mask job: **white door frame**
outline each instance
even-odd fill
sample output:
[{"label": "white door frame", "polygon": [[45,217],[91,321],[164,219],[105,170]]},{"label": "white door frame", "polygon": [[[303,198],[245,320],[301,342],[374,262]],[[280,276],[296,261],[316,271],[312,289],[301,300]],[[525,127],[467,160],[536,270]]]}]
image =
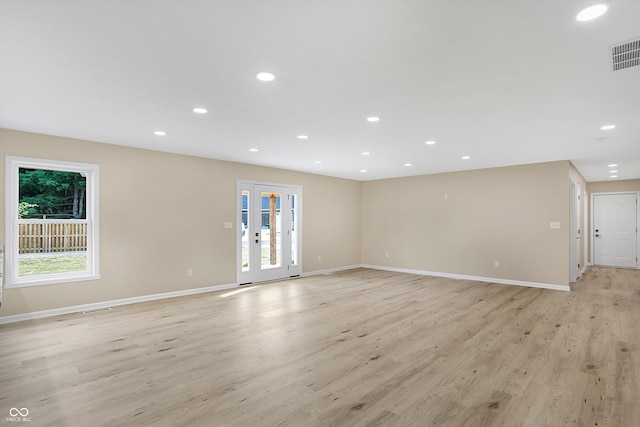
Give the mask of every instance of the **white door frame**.
[{"label": "white door frame", "polygon": [[[591,264],[595,265],[595,235],[594,212],[594,200],[595,196],[607,195],[630,194],[636,194],[636,242],[637,246],[636,253],[637,257],[640,256],[640,236],[638,236],[638,227],[640,227],[640,208],[638,205],[640,198],[640,191],[622,191],[618,192],[607,192],[593,193],[591,194],[590,213],[591,218],[590,225],[590,237],[591,245],[590,254]],[[637,259],[636,264],[636,269],[640,269],[640,263]]]},{"label": "white door frame", "polygon": [[584,231],[589,229],[589,208],[590,208],[587,204],[589,199],[588,194],[585,189],[583,192],[583,212],[584,216],[583,221],[583,230],[582,235],[584,247],[583,250],[584,258],[581,272],[583,272],[589,264],[588,260],[589,248],[589,238]]},{"label": "white door frame", "polygon": [[[245,180],[238,180],[236,191],[237,198],[236,231],[236,261],[237,285],[275,280],[302,275],[302,187],[298,185],[293,185]],[[295,230],[297,234],[296,247],[282,251],[282,262],[284,266],[285,255],[290,254],[290,250],[296,253],[297,265],[292,265],[287,262],[286,268],[279,269],[280,274],[271,273],[264,275],[270,277],[260,278],[260,267],[256,268],[255,261],[251,261],[251,248],[249,254],[250,262],[248,271],[243,271],[243,232],[250,249],[253,245],[254,234],[260,232],[257,219],[249,220],[249,230],[243,230],[242,212],[243,214],[242,193],[245,190],[250,192],[249,212],[254,204],[255,189],[262,186],[275,187],[282,191],[283,197],[281,201],[281,214],[284,213],[284,207],[289,205],[289,197],[294,195],[298,198],[296,208],[297,214]],[[283,225],[287,223],[288,215],[283,215],[282,224],[282,230],[287,230],[286,236],[291,237],[292,229]],[[285,242],[285,235],[283,233],[281,241]]]},{"label": "white door frame", "polygon": [[581,188],[579,183],[571,181],[570,186],[570,219],[569,223],[570,231],[570,257],[569,282],[571,283],[576,282],[580,274],[580,270],[581,266],[580,261],[580,241],[582,237],[580,222]]}]

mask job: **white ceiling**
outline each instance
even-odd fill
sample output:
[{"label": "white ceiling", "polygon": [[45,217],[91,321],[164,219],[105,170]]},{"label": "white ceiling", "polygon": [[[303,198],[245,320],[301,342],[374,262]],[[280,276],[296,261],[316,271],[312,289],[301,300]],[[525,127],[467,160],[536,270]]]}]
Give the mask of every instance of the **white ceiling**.
[{"label": "white ceiling", "polygon": [[[640,0],[610,0],[608,13],[593,22],[577,22],[574,16],[591,1],[587,0],[159,0],[0,0],[0,127],[295,170],[359,180],[365,180],[570,159],[588,181],[610,181],[608,163],[618,163],[618,179],[640,179],[640,67],[610,72],[609,46],[640,37]],[[278,78],[269,84],[255,79],[256,71],[271,70]],[[199,116],[190,110],[195,106],[207,107],[209,113]],[[365,121],[370,114],[382,117],[378,124]],[[599,129],[609,122],[618,126],[608,132]],[[167,132],[165,137],[154,136],[155,129]],[[306,141],[295,138],[299,134],[310,135]],[[423,142],[433,139],[438,143],[429,147]]]}]

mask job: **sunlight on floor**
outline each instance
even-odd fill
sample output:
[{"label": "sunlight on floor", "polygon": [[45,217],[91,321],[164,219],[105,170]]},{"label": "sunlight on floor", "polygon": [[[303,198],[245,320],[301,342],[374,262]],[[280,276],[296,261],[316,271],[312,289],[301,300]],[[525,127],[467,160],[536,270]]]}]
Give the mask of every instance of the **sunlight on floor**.
[{"label": "sunlight on floor", "polygon": [[246,291],[254,289],[260,287],[260,285],[256,285],[258,286],[255,286],[243,288],[229,292],[219,295],[219,297],[223,298],[238,294]]}]

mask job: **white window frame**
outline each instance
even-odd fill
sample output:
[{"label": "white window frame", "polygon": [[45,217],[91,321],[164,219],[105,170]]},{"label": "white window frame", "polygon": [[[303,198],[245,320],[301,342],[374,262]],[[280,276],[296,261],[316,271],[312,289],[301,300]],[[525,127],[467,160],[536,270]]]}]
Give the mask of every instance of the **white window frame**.
[{"label": "white window frame", "polygon": [[[5,228],[6,248],[5,252],[6,268],[6,277],[5,288],[14,288],[93,280],[99,279],[99,211],[98,207],[99,195],[99,165],[91,164],[32,158],[12,156],[6,156]],[[19,168],[53,170],[83,173],[86,177],[86,194],[87,246],[87,270],[70,272],[23,276],[18,275],[18,224]]]}]

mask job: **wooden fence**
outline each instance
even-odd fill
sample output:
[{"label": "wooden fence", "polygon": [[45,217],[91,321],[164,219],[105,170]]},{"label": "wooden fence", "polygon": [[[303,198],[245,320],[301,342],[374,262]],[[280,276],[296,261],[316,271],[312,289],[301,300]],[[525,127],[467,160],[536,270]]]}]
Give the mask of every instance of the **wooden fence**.
[{"label": "wooden fence", "polygon": [[87,220],[19,220],[18,227],[18,245],[20,254],[33,253],[62,252],[83,251],[87,250]]}]

